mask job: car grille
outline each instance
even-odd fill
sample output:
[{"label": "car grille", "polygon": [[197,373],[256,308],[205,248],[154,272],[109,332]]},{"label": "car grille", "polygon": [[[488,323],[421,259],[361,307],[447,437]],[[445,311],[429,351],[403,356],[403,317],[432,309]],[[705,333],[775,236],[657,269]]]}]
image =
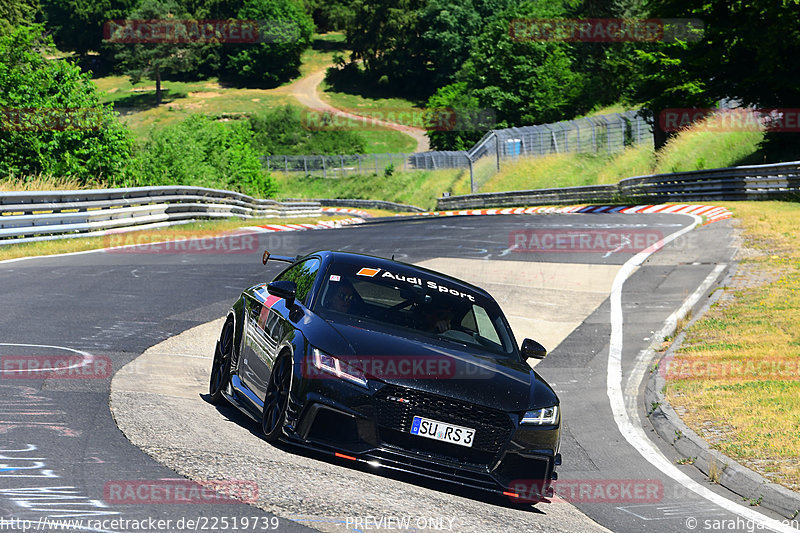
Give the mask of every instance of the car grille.
[{"label": "car grille", "polygon": [[[510,438],[513,431],[513,426],[508,415],[504,412],[425,392],[391,385],[387,385],[377,392],[375,396],[378,423],[381,440],[388,444],[417,451],[445,459],[470,462],[477,465],[488,465],[497,457],[500,451]],[[452,424],[476,429],[474,444],[469,448],[449,443],[424,438],[409,434],[414,416],[420,416]]]}]

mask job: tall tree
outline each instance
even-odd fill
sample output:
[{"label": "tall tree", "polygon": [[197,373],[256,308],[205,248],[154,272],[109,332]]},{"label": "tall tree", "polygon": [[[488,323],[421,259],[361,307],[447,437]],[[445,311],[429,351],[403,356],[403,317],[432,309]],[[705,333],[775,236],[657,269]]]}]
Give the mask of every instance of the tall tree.
[{"label": "tall tree", "polygon": [[[116,59],[130,78],[132,83],[138,83],[144,76],[156,81],[156,106],[161,105],[163,97],[161,84],[163,72],[179,73],[192,69],[197,61],[197,44],[177,41],[165,38],[163,42],[127,42],[114,45]],[[172,19],[185,20],[189,18],[189,13],[174,0],[143,0],[139,6],[128,15],[129,20],[159,20]],[[132,40],[138,40],[135,34]]]},{"label": "tall tree", "polygon": [[585,79],[577,70],[573,57],[573,44],[563,42],[548,42],[527,38],[510,31],[512,21],[564,16],[564,6],[557,2],[545,4],[527,1],[512,6],[485,24],[481,33],[474,41],[470,56],[455,78],[466,82],[471,94],[476,97],[482,107],[496,109],[499,123],[511,126],[550,122],[572,117],[582,112],[587,103],[578,101]]},{"label": "tall tree", "polygon": [[[642,62],[643,80],[634,97],[657,114],[661,109],[706,106],[723,98],[737,99],[744,105],[767,108],[796,107],[800,97],[800,65],[797,60],[800,55],[800,0],[752,0],[748,2],[732,2],[725,0],[708,0],[700,3],[689,0],[650,0],[646,6],[652,17],[700,19],[705,27],[697,39],[674,43],[662,43],[645,47],[639,52]],[[800,147],[791,134],[769,135],[772,140],[785,141],[800,154]],[[667,139],[667,132],[656,131],[657,147]]]}]

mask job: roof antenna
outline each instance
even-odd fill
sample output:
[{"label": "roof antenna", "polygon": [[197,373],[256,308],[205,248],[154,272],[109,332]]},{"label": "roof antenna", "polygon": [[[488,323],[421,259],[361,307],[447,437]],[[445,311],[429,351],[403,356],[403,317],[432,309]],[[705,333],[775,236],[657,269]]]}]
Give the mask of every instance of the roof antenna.
[{"label": "roof antenna", "polygon": [[394,261],[394,254],[392,254],[391,260]]}]

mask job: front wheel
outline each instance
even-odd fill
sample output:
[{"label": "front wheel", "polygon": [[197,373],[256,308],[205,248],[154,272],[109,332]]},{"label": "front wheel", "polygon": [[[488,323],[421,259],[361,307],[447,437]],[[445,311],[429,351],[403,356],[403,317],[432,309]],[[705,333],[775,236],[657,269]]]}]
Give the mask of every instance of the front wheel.
[{"label": "front wheel", "polygon": [[265,440],[272,443],[277,441],[281,436],[286,417],[286,412],[288,407],[289,391],[291,379],[291,357],[283,356],[276,361],[269,379],[262,415],[262,429]]},{"label": "front wheel", "polygon": [[233,321],[228,320],[224,326],[216,346],[210,377],[209,388],[210,401],[215,404],[223,403],[224,399],[223,392],[229,383],[234,340],[234,330]]}]

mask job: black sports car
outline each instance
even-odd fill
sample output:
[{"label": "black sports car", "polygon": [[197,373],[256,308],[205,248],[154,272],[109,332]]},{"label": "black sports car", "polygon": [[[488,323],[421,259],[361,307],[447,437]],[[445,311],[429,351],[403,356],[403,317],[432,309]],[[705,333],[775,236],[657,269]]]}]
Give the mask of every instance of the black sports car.
[{"label": "black sports car", "polygon": [[541,500],[553,494],[549,483],[556,478],[555,467],[561,463],[559,398],[548,384],[526,363],[528,357],[543,358],[546,352],[540,344],[527,338],[519,349],[507,321],[494,299],[482,289],[437,272],[395,261],[352,253],[323,251],[296,258],[271,256],[292,264],[268,284],[260,284],[245,290],[229,312],[216,347],[210,382],[210,398],[214,403],[226,400],[260,423],[267,442],[279,439],[375,467],[402,471],[532,501]]}]

